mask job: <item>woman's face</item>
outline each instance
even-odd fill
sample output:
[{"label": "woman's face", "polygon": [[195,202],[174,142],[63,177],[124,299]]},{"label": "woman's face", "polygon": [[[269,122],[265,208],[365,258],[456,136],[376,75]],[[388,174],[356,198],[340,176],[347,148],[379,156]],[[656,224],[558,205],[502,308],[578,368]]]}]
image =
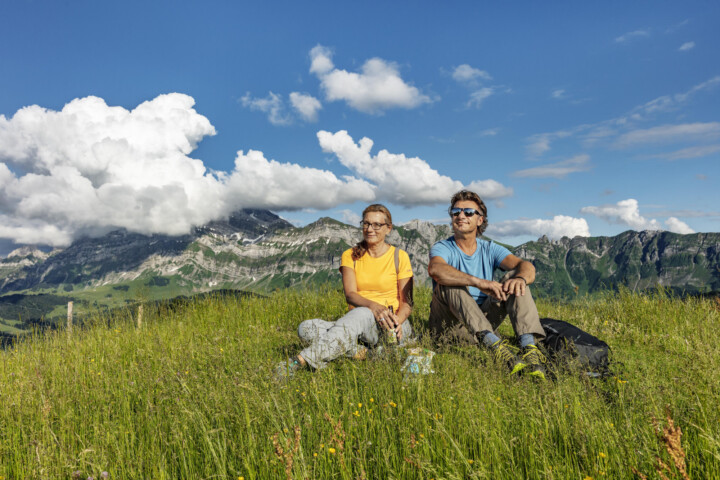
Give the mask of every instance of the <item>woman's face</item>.
[{"label": "woman's face", "polygon": [[[363,219],[363,225],[362,229],[364,240],[371,245],[384,242],[386,235],[390,232],[390,228],[387,224],[387,220],[384,214],[380,212],[368,212]],[[377,226],[380,228],[375,228]]]}]

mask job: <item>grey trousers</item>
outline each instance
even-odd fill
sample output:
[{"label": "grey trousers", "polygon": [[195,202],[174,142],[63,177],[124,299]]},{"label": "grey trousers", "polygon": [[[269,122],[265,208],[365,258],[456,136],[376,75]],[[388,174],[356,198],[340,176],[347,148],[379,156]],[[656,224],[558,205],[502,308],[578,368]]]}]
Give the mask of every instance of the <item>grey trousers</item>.
[{"label": "grey trousers", "polygon": [[[380,338],[380,330],[370,309],[363,307],[359,307],[351,310],[335,322],[326,321],[321,319],[312,319],[304,321],[298,326],[298,334],[301,340],[310,345],[299,353],[311,367],[318,369],[324,368],[327,363],[343,355],[353,357],[364,349],[363,345],[358,344],[358,340],[368,346],[375,346]],[[408,319],[402,325],[402,337],[399,345],[404,345],[411,339],[413,332]]]},{"label": "grey trousers", "polygon": [[508,314],[516,336],[528,333],[534,334],[538,338],[545,338],[545,333],[539,321],[539,315],[529,287],[525,291],[523,296],[509,295],[507,301],[498,301],[488,296],[482,304],[478,305],[465,287],[450,287],[437,284],[433,292],[429,322],[429,328],[434,337],[443,342],[456,342],[478,344],[477,333],[487,330],[494,332]]}]

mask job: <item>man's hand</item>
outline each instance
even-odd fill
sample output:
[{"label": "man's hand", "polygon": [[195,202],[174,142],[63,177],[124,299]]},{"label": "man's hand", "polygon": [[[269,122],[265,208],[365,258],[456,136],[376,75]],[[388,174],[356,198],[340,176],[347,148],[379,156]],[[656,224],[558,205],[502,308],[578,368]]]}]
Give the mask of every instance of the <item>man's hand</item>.
[{"label": "man's hand", "polygon": [[481,279],[477,279],[478,281],[476,287],[481,290],[485,294],[502,301],[506,301],[507,297],[506,293],[503,288],[504,285],[498,282]]},{"label": "man's hand", "polygon": [[520,277],[517,277],[506,280],[502,285],[502,290],[508,295],[523,296],[527,285],[524,279]]}]

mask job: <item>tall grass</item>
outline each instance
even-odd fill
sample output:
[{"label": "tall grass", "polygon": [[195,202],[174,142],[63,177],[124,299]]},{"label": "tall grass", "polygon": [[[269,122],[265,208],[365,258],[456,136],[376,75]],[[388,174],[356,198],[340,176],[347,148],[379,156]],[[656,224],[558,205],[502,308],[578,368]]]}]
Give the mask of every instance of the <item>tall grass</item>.
[{"label": "tall grass", "polygon": [[[180,310],[145,312],[143,327],[136,330],[131,311],[96,319],[95,323],[68,336],[63,330],[37,333],[0,355],[0,479],[103,478],[153,479],[382,478],[415,479],[448,478],[631,478],[633,469],[655,479],[660,459],[680,478],[660,436],[668,413],[682,432],[681,443],[690,478],[720,478],[720,345],[720,307],[713,299],[674,299],[661,292],[645,295],[624,293],[563,304],[539,303],[541,315],[568,320],[609,342],[622,369],[618,377],[599,382],[568,373],[546,384],[506,376],[480,349],[464,347],[435,348],[434,373],[407,384],[402,381],[402,353],[363,362],[343,359],[318,372],[303,371],[286,383],[276,384],[270,376],[275,363],[301,349],[295,330],[300,321],[312,317],[336,318],[346,310],[343,296],[337,289],[310,292],[282,291],[265,298],[212,297],[194,302]],[[414,324],[421,330],[429,309],[429,291],[419,290]]]}]

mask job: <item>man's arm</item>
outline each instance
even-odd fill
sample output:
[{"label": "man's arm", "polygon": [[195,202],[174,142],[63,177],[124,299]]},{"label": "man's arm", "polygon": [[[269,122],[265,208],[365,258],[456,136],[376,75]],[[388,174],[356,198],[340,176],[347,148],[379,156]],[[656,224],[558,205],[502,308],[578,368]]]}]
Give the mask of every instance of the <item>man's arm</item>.
[{"label": "man's arm", "polygon": [[486,294],[503,301],[507,299],[506,293],[502,290],[502,284],[498,282],[483,279],[470,275],[451,266],[440,256],[432,257],[428,265],[428,273],[438,284],[449,286],[463,286],[461,287],[471,286],[477,288]]},{"label": "man's arm", "polygon": [[531,262],[525,261],[514,255],[511,254],[506,256],[500,265],[501,269],[506,271],[511,270],[516,270],[513,278],[506,280],[502,285],[502,290],[508,294],[514,294],[520,296],[524,295],[526,286],[534,282],[535,278],[535,268]]}]

